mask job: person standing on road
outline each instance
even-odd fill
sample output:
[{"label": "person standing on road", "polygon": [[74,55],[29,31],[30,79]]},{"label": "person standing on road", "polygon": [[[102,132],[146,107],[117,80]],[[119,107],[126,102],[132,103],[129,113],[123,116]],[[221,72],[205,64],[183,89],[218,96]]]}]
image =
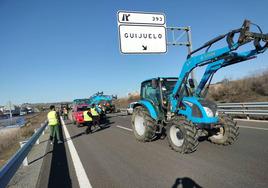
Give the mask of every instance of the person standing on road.
[{"label": "person standing on road", "polygon": [[47,114],[48,124],[50,128],[50,140],[52,145],[55,139],[55,135],[56,136],[58,144],[62,143],[61,139],[60,141],[59,130],[59,118],[56,111],[55,112],[55,107],[56,106],[52,105],[50,107],[50,112]]},{"label": "person standing on road", "polygon": [[64,106],[63,110],[63,114],[64,120],[67,120],[68,118],[68,111]]},{"label": "person standing on road", "polygon": [[100,119],[99,121],[100,118],[99,113],[98,113],[96,108],[95,105],[96,104],[92,104],[91,112],[93,121],[93,125],[96,125],[94,126],[98,125],[100,128],[100,121],[99,123]]},{"label": "person standing on road", "polygon": [[83,112],[84,122],[84,123],[87,127],[87,129],[85,131],[86,134],[88,134],[92,132],[91,128],[92,126],[92,119],[93,121],[92,116],[90,108],[89,109]]}]

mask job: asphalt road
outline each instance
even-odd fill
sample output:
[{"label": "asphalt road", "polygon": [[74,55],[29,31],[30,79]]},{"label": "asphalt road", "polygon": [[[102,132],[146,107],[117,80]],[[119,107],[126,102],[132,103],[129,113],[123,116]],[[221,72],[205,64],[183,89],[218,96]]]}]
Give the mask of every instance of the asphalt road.
[{"label": "asphalt road", "polygon": [[[166,140],[158,140],[148,143],[141,143],[136,140],[131,131],[130,116],[115,116],[110,118],[111,123],[109,127],[89,135],[83,134],[85,127],[78,128],[74,125],[66,123],[66,125],[90,183],[94,188],[103,187],[131,187],[135,188],[140,187],[148,188],[153,187],[161,187],[165,188],[174,187],[251,187],[268,187],[268,130],[262,128],[268,127],[268,123],[263,123],[259,125],[253,122],[239,122],[240,127],[240,133],[238,141],[233,146],[220,146],[212,144],[206,141],[200,143],[196,152],[182,155],[171,150],[168,145]],[[56,144],[50,153],[47,155],[46,163],[43,171],[41,175],[40,187],[79,187],[73,164],[67,144],[66,142],[60,146]],[[256,127],[261,129],[251,129]]]}]

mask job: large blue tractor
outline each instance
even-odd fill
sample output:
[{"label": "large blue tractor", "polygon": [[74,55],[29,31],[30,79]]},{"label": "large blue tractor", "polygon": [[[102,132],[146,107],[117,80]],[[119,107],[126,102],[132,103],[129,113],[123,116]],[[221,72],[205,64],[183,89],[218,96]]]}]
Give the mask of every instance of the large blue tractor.
[{"label": "large blue tractor", "polygon": [[88,100],[87,104],[91,105],[93,104],[97,105],[101,104],[102,105],[102,109],[105,113],[109,113],[117,111],[116,110],[115,105],[111,102],[113,102],[113,100],[117,99],[117,96],[115,95],[104,95],[103,92],[97,92],[97,93],[91,96]]},{"label": "large blue tractor", "polygon": [[[144,142],[151,141],[158,136],[163,137],[167,136],[170,145],[173,150],[182,153],[190,153],[196,150],[198,143],[198,138],[202,136],[209,139],[213,143],[223,145],[229,145],[234,143],[239,135],[239,131],[235,121],[228,115],[218,113],[216,103],[205,99],[209,86],[214,74],[221,68],[244,61],[255,58],[257,54],[263,53],[268,47],[268,34],[263,34],[259,26],[257,26],[260,32],[250,32],[251,21],[245,20],[242,27],[219,36],[211,40],[189,54],[178,78],[155,78],[144,81],[141,85],[141,99],[134,107],[134,112],[132,116],[132,125],[135,137],[140,141]],[[204,74],[201,80],[198,84],[192,78],[188,78],[192,70],[202,66],[207,66]],[[215,43],[226,38],[227,42],[227,47],[209,51],[210,47]],[[251,45],[250,50],[241,52],[240,47],[246,44]],[[199,51],[206,49],[205,53],[194,56],[192,55]]]}]

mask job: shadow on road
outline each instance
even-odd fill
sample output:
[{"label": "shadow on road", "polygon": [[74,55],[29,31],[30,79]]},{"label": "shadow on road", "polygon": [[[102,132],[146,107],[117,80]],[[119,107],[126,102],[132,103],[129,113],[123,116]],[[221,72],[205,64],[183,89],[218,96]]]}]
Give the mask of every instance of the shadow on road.
[{"label": "shadow on road", "polygon": [[171,187],[174,188],[202,188],[202,186],[198,185],[195,181],[188,177],[185,177],[181,178],[177,178],[173,186]]},{"label": "shadow on road", "polygon": [[[92,133],[90,134],[93,134],[97,132],[102,131],[108,128],[110,128],[110,125],[114,123],[115,122],[109,122],[105,124],[102,124],[100,129],[99,127],[93,129]],[[85,131],[83,131],[79,133],[75,135],[74,135],[69,138],[64,139],[64,142],[67,142],[69,140],[73,140],[79,137],[85,135],[86,137],[87,133],[86,135]]]},{"label": "shadow on road", "polygon": [[[58,187],[71,188],[72,186],[72,182],[69,173],[68,163],[66,153],[65,145],[63,144],[57,144],[56,141],[55,141],[53,149],[50,172],[49,178],[48,187]],[[63,140],[62,129],[62,128],[63,127],[59,126],[60,137],[62,141]]]},{"label": "shadow on road", "polygon": [[29,166],[30,165],[35,162],[45,157],[49,154],[53,152],[53,150],[50,151],[45,153],[44,155],[37,158],[29,162]]},{"label": "shadow on road", "polygon": [[84,131],[79,133],[75,135],[74,135],[69,138],[64,139],[64,142],[66,142],[70,140],[73,140],[81,136],[85,135],[85,132]]}]

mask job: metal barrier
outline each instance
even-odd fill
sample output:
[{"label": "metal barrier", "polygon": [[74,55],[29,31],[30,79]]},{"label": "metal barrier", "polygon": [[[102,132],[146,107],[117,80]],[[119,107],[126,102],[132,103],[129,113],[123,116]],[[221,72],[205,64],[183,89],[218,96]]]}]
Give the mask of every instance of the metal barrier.
[{"label": "metal barrier", "polygon": [[223,112],[227,114],[238,115],[243,115],[247,116],[248,120],[250,115],[257,116],[263,116],[268,117],[268,102],[248,102],[246,103],[221,103],[217,104],[218,106],[218,110],[219,112]]},{"label": "metal barrier", "polygon": [[[248,102],[246,103],[219,103],[217,104],[219,113],[220,112],[223,112],[227,114],[236,115],[245,115],[249,120],[249,117],[250,115],[255,116],[261,116],[268,117],[268,102]],[[121,113],[122,112],[126,112],[128,110],[125,108],[120,108]]]},{"label": "metal barrier", "polygon": [[38,129],[32,136],[12,157],[1,169],[0,172],[0,187],[3,188],[7,186],[9,182],[16,172],[24,160],[25,159],[35,143],[36,143],[42,133],[45,129],[47,125],[47,122],[46,122],[42,124],[41,123],[41,128]]}]

